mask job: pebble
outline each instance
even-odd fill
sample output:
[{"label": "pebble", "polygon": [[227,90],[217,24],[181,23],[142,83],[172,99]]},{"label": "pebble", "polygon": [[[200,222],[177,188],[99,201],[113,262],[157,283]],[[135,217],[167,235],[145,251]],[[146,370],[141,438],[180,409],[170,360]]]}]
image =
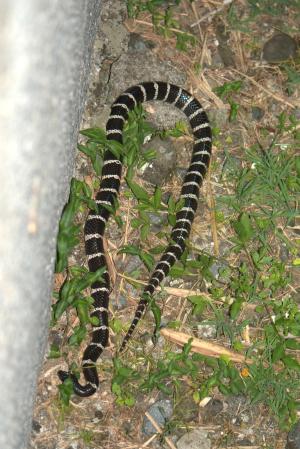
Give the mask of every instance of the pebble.
[{"label": "pebble", "polygon": [[220,279],[220,271],[225,269],[227,266],[226,264],[219,261],[215,261],[217,262],[213,262],[212,264],[209,268],[209,270],[212,275],[215,279]]},{"label": "pebble", "polygon": [[39,433],[42,427],[40,423],[37,421],[33,419],[32,422],[32,429],[35,433]]},{"label": "pebble", "polygon": [[300,449],[300,421],[298,421],[293,427],[288,434],[287,439],[286,449]]},{"label": "pebble", "polygon": [[260,108],[256,106],[253,106],[251,112],[253,120],[260,121],[264,115],[265,112]]},{"label": "pebble", "polygon": [[209,339],[215,339],[217,335],[216,327],[215,325],[207,324],[198,324],[197,327],[197,336],[198,338]]},{"label": "pebble", "polygon": [[271,37],[264,45],[262,55],[263,59],[269,62],[273,63],[285,61],[291,58],[295,58],[297,51],[297,43],[293,38],[286,34],[280,33],[281,34],[276,34]]},{"label": "pebble", "polygon": [[134,52],[141,53],[149,49],[151,49],[155,47],[155,45],[151,42],[144,39],[143,39],[141,35],[133,32],[134,33],[130,33],[129,37],[128,48],[130,52]]},{"label": "pebble", "polygon": [[162,140],[158,137],[154,137],[149,143],[144,145],[143,150],[154,149],[156,150],[156,158],[148,164],[143,174],[143,179],[149,182],[154,185],[161,185],[167,181],[170,177],[176,167],[177,160],[176,159],[176,151],[174,146],[170,140]]},{"label": "pebble", "polygon": [[194,401],[188,388],[183,387],[179,393],[180,400],[177,405],[175,412],[177,418],[183,422],[189,423],[193,421],[197,422],[199,415],[199,405]]},{"label": "pebble", "polygon": [[224,406],[222,401],[218,399],[211,399],[204,408],[205,416],[215,417],[215,416],[223,411]]},{"label": "pebble", "polygon": [[[172,402],[169,400],[163,400],[158,401],[151,406],[147,411],[153,418],[160,427],[163,428],[168,420],[172,417],[173,409]],[[158,432],[157,431],[145,415],[143,422],[142,431],[145,435],[150,436]]]},{"label": "pebble", "polygon": [[192,431],[187,433],[180,438],[177,443],[177,449],[210,449],[211,447],[211,441],[208,437],[208,432],[201,429],[196,429]]}]

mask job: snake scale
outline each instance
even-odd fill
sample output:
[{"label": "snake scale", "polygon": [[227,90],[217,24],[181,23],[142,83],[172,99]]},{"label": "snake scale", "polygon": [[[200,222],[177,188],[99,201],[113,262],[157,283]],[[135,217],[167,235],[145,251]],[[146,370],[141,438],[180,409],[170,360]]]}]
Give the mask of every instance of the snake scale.
[{"label": "snake scale", "polygon": [[[170,269],[181,256],[185,248],[185,241],[189,235],[197,207],[200,189],[210,161],[212,136],[211,130],[207,116],[197,99],[185,90],[175,85],[164,82],[144,82],[129,88],[116,99],[111,108],[111,112],[106,127],[106,135],[108,140],[114,140],[122,144],[122,134],[124,124],[128,118],[129,111],[139,104],[148,101],[156,100],[168,103],[180,109],[188,118],[194,137],[194,143],[191,162],[184,178],[180,196],[183,205],[181,209],[176,215],[176,222],[171,232],[170,242],[155,268],[145,288],[135,312],[134,318],[120,348],[120,352],[124,349],[136,326],[147,308],[148,300],[162,281],[168,274]],[[104,156],[100,188],[96,196],[97,210],[90,210],[84,228],[86,253],[90,272],[94,272],[101,267],[107,267],[102,276],[103,280],[95,282],[91,287],[91,295],[94,300],[90,317],[97,317],[99,322],[92,328],[92,340],[83,353],[82,368],[86,383],[82,386],[74,374],[59,370],[58,375],[61,381],[71,378],[75,394],[85,397],[93,395],[99,387],[99,379],[95,364],[108,342],[109,333],[108,322],[108,311],[110,287],[110,281],[103,244],[103,236],[110,212],[106,206],[112,206],[119,192],[121,177],[122,163],[107,149]]]}]

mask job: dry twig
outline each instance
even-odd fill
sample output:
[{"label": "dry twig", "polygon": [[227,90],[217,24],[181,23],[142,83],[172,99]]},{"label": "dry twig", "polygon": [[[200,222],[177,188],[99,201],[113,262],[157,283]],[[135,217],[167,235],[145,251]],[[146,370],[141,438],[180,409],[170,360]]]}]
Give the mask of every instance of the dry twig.
[{"label": "dry twig", "polygon": [[196,338],[182,332],[179,332],[173,329],[163,328],[160,332],[165,338],[181,346],[187,343],[192,337],[193,339],[191,345],[191,351],[199,353],[203,355],[218,358],[222,356],[227,356],[233,361],[239,363],[246,363],[250,364],[253,363],[251,359],[247,359],[246,356],[240,354],[236,352],[223,347],[224,346],[219,345]]},{"label": "dry twig", "polygon": [[204,21],[211,18],[212,17],[222,11],[225,7],[231,3],[232,3],[233,0],[223,0],[223,5],[220,7],[212,11],[211,11],[204,15],[202,17],[192,24],[191,23],[191,28],[192,28]]},{"label": "dry twig", "polygon": [[234,68],[231,70],[235,72],[247,79],[253,84],[261,90],[268,94],[268,95],[272,97],[278,101],[294,109],[297,106],[276,94],[273,93],[260,84],[251,77],[250,77],[244,73],[243,73],[238,70]]}]

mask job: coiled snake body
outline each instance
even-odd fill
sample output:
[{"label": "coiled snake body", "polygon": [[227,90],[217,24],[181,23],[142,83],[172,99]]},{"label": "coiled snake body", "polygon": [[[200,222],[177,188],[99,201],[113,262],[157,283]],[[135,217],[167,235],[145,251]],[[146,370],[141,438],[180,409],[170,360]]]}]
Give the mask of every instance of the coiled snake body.
[{"label": "coiled snake body", "polygon": [[[148,301],[156,288],[168,274],[170,269],[182,254],[185,248],[185,241],[189,235],[197,207],[199,195],[199,191],[209,164],[211,152],[211,130],[207,116],[200,104],[194,97],[185,90],[175,85],[163,82],[146,82],[131,87],[118,97],[112,106],[111,113],[106,126],[107,139],[122,143],[122,130],[130,110],[140,103],[152,100],[157,100],[169,103],[177,107],[187,116],[194,135],[194,144],[191,162],[183,181],[180,197],[184,201],[181,209],[176,215],[176,222],[171,232],[170,243],[155,268],[145,288],[135,312],[134,318],[121,346],[120,351],[124,349],[136,326],[146,309]],[[100,188],[96,196],[97,211],[91,210],[88,215],[84,230],[85,236],[85,245],[89,269],[92,273],[106,264],[103,243],[103,237],[106,223],[109,217],[110,213],[106,206],[112,206],[119,191],[122,167],[121,162],[107,149],[104,158]],[[69,377],[72,379],[74,392],[80,396],[89,396],[95,393],[99,385],[99,381],[95,364],[103,350],[107,345],[109,333],[108,324],[108,310],[110,286],[109,274],[106,270],[103,275],[103,281],[94,283],[91,288],[91,295],[94,300],[91,316],[98,318],[99,322],[92,330],[92,340],[85,350],[82,361],[83,373],[87,383],[82,386],[74,374],[63,371],[57,372],[62,382]]]}]

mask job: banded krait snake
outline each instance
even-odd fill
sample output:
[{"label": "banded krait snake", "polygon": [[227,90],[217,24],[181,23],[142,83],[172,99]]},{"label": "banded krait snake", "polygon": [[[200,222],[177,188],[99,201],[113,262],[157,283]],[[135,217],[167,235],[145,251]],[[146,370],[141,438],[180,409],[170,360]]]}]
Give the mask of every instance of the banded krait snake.
[{"label": "banded krait snake", "polygon": [[[169,103],[177,107],[187,116],[195,138],[191,162],[184,179],[181,191],[180,198],[184,200],[182,208],[176,215],[176,223],[171,232],[170,243],[154,270],[139,302],[134,318],[119,350],[122,351],[146,309],[148,300],[154,292],[156,288],[168,274],[171,267],[181,256],[185,248],[185,241],[189,235],[197,207],[200,188],[209,163],[211,152],[211,130],[207,116],[200,104],[194,97],[185,90],[177,86],[164,82],[146,82],[131,87],[118,97],[112,106],[111,113],[106,126],[107,139],[122,143],[122,131],[130,110],[140,103],[152,100],[157,100]],[[122,164],[108,149],[104,155],[102,174],[100,189],[96,196],[97,211],[93,210],[89,212],[85,226],[85,244],[89,270],[94,272],[101,267],[106,265],[103,243],[103,237],[106,223],[109,217],[110,213],[106,205],[111,206],[119,192]],[[62,381],[71,376],[75,393],[80,396],[89,396],[95,393],[99,385],[99,380],[95,364],[103,350],[107,345],[109,333],[108,324],[108,310],[110,287],[109,273],[105,271],[103,275],[103,281],[94,283],[91,288],[91,295],[94,300],[91,316],[98,318],[99,322],[92,330],[92,340],[85,350],[82,361],[83,373],[87,383],[81,386],[75,375],[60,370],[58,374]]]}]

